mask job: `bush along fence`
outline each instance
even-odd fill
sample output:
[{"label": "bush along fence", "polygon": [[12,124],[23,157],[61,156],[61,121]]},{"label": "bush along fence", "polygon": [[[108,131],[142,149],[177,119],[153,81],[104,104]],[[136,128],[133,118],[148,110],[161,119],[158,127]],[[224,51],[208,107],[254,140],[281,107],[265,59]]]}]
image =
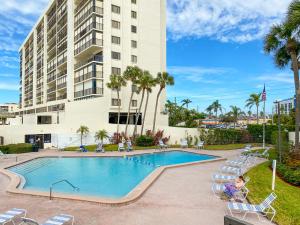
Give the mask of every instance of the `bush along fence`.
[{"label": "bush along fence", "polygon": [[33,149],[32,144],[9,144],[11,145],[0,146],[0,151],[1,151],[6,154],[14,154],[25,153],[32,152]]}]

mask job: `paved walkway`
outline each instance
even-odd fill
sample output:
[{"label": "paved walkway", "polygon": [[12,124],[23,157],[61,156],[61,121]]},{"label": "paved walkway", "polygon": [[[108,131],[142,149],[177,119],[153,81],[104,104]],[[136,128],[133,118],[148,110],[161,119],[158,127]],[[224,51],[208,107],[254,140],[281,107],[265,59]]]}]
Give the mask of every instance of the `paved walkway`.
[{"label": "paved walkway", "polygon": [[[173,168],[166,171],[160,177],[145,193],[138,201],[127,206],[117,207],[104,206],[92,203],[64,200],[56,200],[50,201],[46,198],[20,195],[7,194],[5,190],[9,182],[8,178],[0,174],[0,213],[13,207],[24,208],[28,210],[28,216],[34,218],[40,222],[44,222],[48,218],[59,213],[71,214],[75,216],[75,225],[181,225],[223,225],[224,216],[228,213],[226,210],[226,203],[217,198],[212,194],[211,187],[211,175],[216,172],[223,162],[211,162],[213,163],[202,164],[178,168]],[[218,155],[228,158],[232,158],[238,155],[240,151],[203,151],[203,153]],[[256,225],[262,224],[255,216],[249,215],[246,220]],[[0,160],[0,168],[6,166],[16,159],[11,157],[10,159]],[[18,157],[23,160],[31,158],[33,154],[29,153]],[[67,155],[67,153],[50,152],[50,154],[60,154]],[[264,221],[266,225],[271,224],[269,221]],[[49,154],[49,152],[44,153],[38,155]],[[119,154],[117,153],[106,153],[109,154]]]}]

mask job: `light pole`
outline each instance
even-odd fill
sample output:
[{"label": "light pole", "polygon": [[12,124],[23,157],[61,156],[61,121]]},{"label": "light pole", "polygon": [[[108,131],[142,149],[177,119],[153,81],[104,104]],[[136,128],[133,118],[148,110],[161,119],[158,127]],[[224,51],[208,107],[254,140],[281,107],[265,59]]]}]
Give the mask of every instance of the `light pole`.
[{"label": "light pole", "polygon": [[282,161],[282,157],[281,142],[281,127],[280,114],[281,114],[280,110],[281,112],[280,107],[280,103],[281,102],[277,101],[273,103],[277,104],[277,110],[278,120],[277,118],[278,122],[277,120],[278,126],[278,145],[279,159],[280,164]]}]

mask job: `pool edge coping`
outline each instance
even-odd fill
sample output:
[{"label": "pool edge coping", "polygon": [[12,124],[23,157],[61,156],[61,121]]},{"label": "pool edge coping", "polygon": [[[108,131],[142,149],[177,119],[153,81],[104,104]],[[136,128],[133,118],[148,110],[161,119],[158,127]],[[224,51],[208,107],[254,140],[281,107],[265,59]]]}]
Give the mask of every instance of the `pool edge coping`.
[{"label": "pool edge coping", "polygon": [[[117,199],[106,198],[94,196],[82,196],[84,195],[77,196],[69,194],[56,193],[53,197],[53,199],[60,199],[78,201],[86,202],[95,203],[103,205],[118,206],[128,205],[135,202],[142,197],[145,193],[159,178],[166,170],[176,168],[184,167],[189,166],[227,160],[224,158],[219,156],[211,155],[187,149],[169,149],[166,151],[179,151],[191,153],[202,155],[207,155],[216,157],[217,158],[207,160],[184,163],[172,165],[162,166],[156,169],[147,176],[133,189],[125,196]],[[44,156],[39,156],[16,163],[13,164],[0,169],[0,173],[1,173],[8,177],[10,181],[6,190],[9,194],[17,194],[34,196],[39,197],[49,197],[49,193],[44,191],[36,191],[20,189],[18,188],[21,183],[21,180],[20,176],[14,173],[7,170],[8,168],[26,163],[36,159],[43,158],[55,157],[56,156],[50,155],[42,155]],[[83,155],[57,156],[56,157],[69,158],[84,157],[121,157],[125,155],[116,156],[94,155],[83,156]],[[139,153],[135,154],[130,154],[130,156],[137,155],[148,154],[146,153]],[[154,153],[158,151],[151,151],[147,153]]]}]

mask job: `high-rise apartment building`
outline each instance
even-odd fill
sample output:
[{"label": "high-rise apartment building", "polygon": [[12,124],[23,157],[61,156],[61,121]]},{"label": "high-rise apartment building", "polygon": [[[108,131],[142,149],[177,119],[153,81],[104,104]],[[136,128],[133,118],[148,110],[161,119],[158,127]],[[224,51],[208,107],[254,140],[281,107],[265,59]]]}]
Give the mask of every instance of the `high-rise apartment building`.
[{"label": "high-rise apartment building", "polygon": [[[121,89],[121,102],[117,101],[116,91],[108,89],[106,85],[111,74],[121,74],[127,67],[136,65],[145,70],[150,71],[155,77],[158,72],[166,71],[166,4],[164,0],[51,0],[47,8],[34,27],[20,48],[20,119],[22,124],[37,125],[63,124],[64,128],[73,133],[79,124],[91,126],[93,131],[97,128],[111,129],[110,124],[115,124],[117,120],[117,112],[118,104],[121,104],[121,123],[125,124],[132,85],[128,82],[127,87]],[[167,117],[163,112],[167,93],[163,93],[160,99],[158,118],[157,123],[162,126],[167,126]],[[140,95],[134,95],[130,117],[130,123],[133,124],[136,117],[136,112],[140,102]],[[151,126],[155,107],[149,107],[146,120],[146,128]],[[150,98],[149,104],[154,106],[157,90],[156,88]],[[50,125],[48,130],[43,132],[52,133]]]}]

